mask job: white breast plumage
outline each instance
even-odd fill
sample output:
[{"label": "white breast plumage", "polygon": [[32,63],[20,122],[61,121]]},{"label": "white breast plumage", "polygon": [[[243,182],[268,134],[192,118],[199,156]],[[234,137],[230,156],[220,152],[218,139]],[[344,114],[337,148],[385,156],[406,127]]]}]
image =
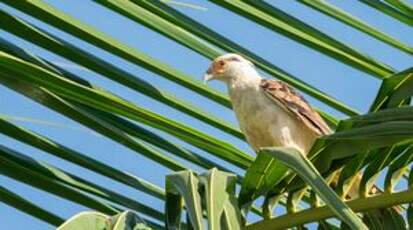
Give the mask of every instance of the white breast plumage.
[{"label": "white breast plumage", "polygon": [[300,150],[306,155],[317,137],[331,133],[330,129],[320,116],[295,89],[284,82],[280,81],[263,79],[255,69],[252,63],[248,60],[237,54],[224,54],[215,59],[208,69],[204,78],[207,81],[213,79],[223,81],[227,85],[233,107],[239,122],[240,127],[252,148],[257,151],[263,147],[281,146],[284,147],[294,147]]},{"label": "white breast plumage", "polygon": [[255,87],[236,87],[236,86],[229,89],[231,100],[241,129],[250,145],[257,151],[263,147],[277,146],[294,147],[300,150],[306,154],[317,136],[310,130],[304,126],[294,117],[267,97],[259,86]]}]

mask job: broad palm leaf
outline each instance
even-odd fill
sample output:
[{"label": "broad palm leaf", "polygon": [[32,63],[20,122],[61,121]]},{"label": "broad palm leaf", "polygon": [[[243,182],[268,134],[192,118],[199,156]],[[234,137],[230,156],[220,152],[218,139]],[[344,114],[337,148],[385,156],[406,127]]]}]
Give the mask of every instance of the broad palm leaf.
[{"label": "broad palm leaf", "polygon": [[[236,125],[223,119],[231,116],[229,98],[218,89],[204,85],[196,78],[90,25],[42,0],[0,0],[0,84],[15,92],[91,130],[101,138],[108,139],[139,155],[135,164],[137,168],[145,162],[165,172],[190,169],[200,172],[214,167],[234,174],[240,189],[238,204],[246,210],[250,208],[258,217],[247,218],[249,229],[265,229],[275,225],[284,228],[317,222],[320,227],[337,227],[337,222],[326,222],[335,214],[321,204],[317,195],[295,174],[271,156],[262,154],[255,158],[248,154],[244,137]],[[413,222],[411,205],[400,206],[401,212],[407,212],[407,218],[390,210],[392,206],[411,203],[413,199],[411,187],[413,177],[409,170],[413,156],[412,145],[413,116],[410,100],[413,90],[413,69],[398,70],[366,54],[286,12],[272,2],[246,0],[238,1],[209,1],[210,6],[245,19],[300,44],[353,69],[355,74],[371,76],[380,83],[380,87],[368,113],[363,115],[352,107],[305,81],[306,73],[294,74],[288,72],[249,47],[245,47],[176,9],[176,5],[157,0],[93,0],[92,6],[121,16],[130,23],[136,23],[158,33],[168,39],[210,60],[225,52],[237,52],[249,59],[267,76],[283,80],[296,87],[329,113],[318,110],[337,133],[318,139],[308,157],[320,173],[327,179],[337,178],[334,183],[335,190],[344,201],[349,188],[362,171],[358,200],[348,201],[349,207],[358,212],[363,212],[365,223],[379,228],[391,224],[402,228]],[[149,224],[158,229],[168,214],[148,204],[152,200],[163,203],[169,196],[159,184],[142,179],[149,175],[135,175],[113,165],[80,147],[74,148],[52,138],[21,126],[0,116],[0,133],[16,140],[19,146],[0,144],[0,171],[4,176],[110,216],[129,208],[143,215]],[[412,44],[405,44],[345,11],[322,0],[311,1],[301,0],[301,7],[319,11],[409,55],[413,53]],[[0,186],[0,201],[55,226],[62,223],[62,217],[23,197],[11,187]],[[93,181],[93,177],[85,177],[36,158],[20,148],[21,142],[96,174],[105,181],[121,184],[130,191],[124,193],[115,186],[104,186]],[[401,1],[361,1],[368,6],[376,9],[407,25],[412,25],[411,6]],[[12,38],[16,37],[76,64],[83,71],[72,71],[33,50],[24,49]],[[144,96],[172,113],[163,113],[152,106],[143,105],[143,100],[130,100],[109,91],[115,83],[137,97]],[[384,180],[383,193],[370,198],[368,192],[381,176]],[[111,83],[107,89],[102,88],[88,77],[93,74]],[[279,217],[273,217],[274,208],[283,205],[288,209]],[[148,199],[137,198],[129,192],[137,191]],[[122,158],[121,154],[108,150],[113,158]],[[395,192],[395,186],[403,182],[402,192]],[[374,210],[385,210],[382,216],[373,215]],[[176,88],[185,91],[187,96],[178,96]],[[114,58],[128,64],[120,65],[112,62]],[[72,41],[67,34],[81,41],[83,45]],[[120,66],[138,67],[139,71],[128,69]],[[167,82],[168,87],[161,87],[160,82]],[[263,204],[257,202],[258,198],[264,198]],[[320,71],[320,78],[328,78]],[[301,206],[310,207],[303,212]],[[216,108],[211,111],[208,106]]]}]

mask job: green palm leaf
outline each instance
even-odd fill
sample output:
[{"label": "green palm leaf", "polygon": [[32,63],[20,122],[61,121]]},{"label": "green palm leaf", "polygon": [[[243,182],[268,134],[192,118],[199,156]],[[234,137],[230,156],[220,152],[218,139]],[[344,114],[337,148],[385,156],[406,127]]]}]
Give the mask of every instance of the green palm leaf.
[{"label": "green palm leaf", "polygon": [[412,15],[406,14],[404,13],[395,8],[380,1],[374,0],[362,0],[360,1],[371,7],[397,20],[410,26],[413,26],[413,17],[410,16]]},{"label": "green palm leaf", "polygon": [[133,48],[129,47],[83,23],[63,13],[58,11],[40,0],[28,1],[2,1],[22,11],[48,23],[62,30],[82,39],[111,53],[127,60],[164,77],[208,98],[215,101],[223,106],[230,107],[230,104],[227,98],[222,94],[212,90],[203,85],[198,81],[193,80],[192,78],[173,68]]},{"label": "green palm leaf", "polygon": [[[0,61],[0,65],[5,67],[7,78],[12,79],[17,73],[20,80],[24,79],[28,82],[32,82],[41,86],[48,87],[59,94],[79,102],[101,110],[118,114],[157,128],[172,134],[202,149],[220,154],[221,157],[242,167],[247,167],[251,158],[228,144],[183,125],[139,107],[111,94],[98,90],[85,87],[79,84],[60,77],[53,73],[14,57],[5,53],[1,53]],[[147,148],[146,152],[157,156],[157,159],[163,159],[164,163],[170,167],[177,169],[182,169],[183,167],[152,151]],[[18,69],[18,72],[13,72]]]},{"label": "green palm leaf", "polygon": [[[1,11],[0,16],[7,26],[6,30],[34,43],[66,58],[99,74],[135,90],[147,96],[179,110],[209,124],[233,135],[239,138],[243,139],[243,135],[237,129],[189,103],[181,100],[175,97],[170,93],[158,89],[153,85],[145,81],[141,80],[137,77],[105,61],[62,40],[18,18]],[[1,43],[4,50],[16,52],[20,53],[24,52],[3,40]]]},{"label": "green palm leaf", "polygon": [[[0,84],[83,126],[147,159],[134,165],[150,164],[173,172],[166,178],[165,189],[143,179],[147,175],[136,175],[113,166],[82,146],[69,147],[65,141],[55,141],[52,134],[41,134],[0,118],[0,134],[9,137],[17,145],[10,148],[9,139],[0,148],[0,173],[4,176],[54,195],[94,211],[68,220],[75,227],[94,222],[111,229],[163,229],[161,222],[174,229],[201,229],[207,226],[211,229],[283,229],[288,228],[307,229],[307,223],[317,223],[319,229],[338,229],[347,227],[344,222],[330,221],[331,217],[361,226],[361,221],[352,212],[359,212],[360,218],[370,229],[405,228],[413,223],[412,192],[413,175],[412,164],[413,109],[410,105],[413,89],[412,67],[399,71],[337,39],[334,33],[327,33],[302,19],[301,15],[290,14],[287,8],[297,3],[273,3],[257,0],[199,2],[202,12],[174,1],[149,0],[96,0],[85,3],[91,8],[138,26],[143,26],[179,45],[188,48],[197,55],[212,59],[226,52],[240,53],[267,75],[285,81],[318,101],[324,109],[345,115],[341,120],[324,111],[316,109],[336,132],[318,139],[305,160],[301,158],[301,165],[314,166],[297,171],[296,164],[284,165],[282,159],[295,155],[259,154],[255,158],[241,151],[246,144],[244,136],[239,129],[225,119],[230,118],[231,103],[226,95],[201,83],[200,76],[193,78],[181,70],[166,64],[165,60],[156,59],[133,46],[124,43],[69,14],[57,3],[38,0],[1,0],[0,13]],[[228,36],[232,31],[224,31],[203,21],[207,17],[216,17],[215,12],[246,18],[251,30],[238,32],[254,31],[254,25],[279,34],[335,60],[343,68],[353,67],[351,74],[367,73],[375,77],[380,86],[368,113],[361,115],[354,109],[303,79],[308,75],[300,69],[289,73],[278,63],[273,63],[259,50],[264,47],[243,47],[244,38]],[[412,44],[403,43],[377,28],[345,11],[322,0],[299,2],[333,18],[338,29],[343,23],[395,48],[391,51],[413,54]],[[55,226],[64,222],[60,216],[24,198],[6,185],[0,187],[0,201]],[[80,170],[88,170],[164,202],[165,213],[143,197],[127,195],[110,184],[102,184],[66,169],[65,164],[80,166]],[[407,25],[412,25],[412,6],[400,0],[360,1]],[[85,49],[82,44],[92,45],[110,55],[138,66],[163,78],[161,82],[146,80],[141,76]],[[137,105],[111,92],[111,84],[105,90],[86,79],[88,72],[98,76],[106,83],[107,78],[112,83],[144,96]],[[36,159],[28,149],[20,150],[20,143],[60,158],[59,165]],[[87,72],[76,72],[53,61],[51,54],[72,62]],[[160,115],[144,107],[145,99],[167,108]],[[175,87],[161,88],[165,78],[190,96],[178,97]],[[360,198],[348,201],[352,189],[356,184]],[[188,121],[170,116],[169,111],[189,117]],[[374,186],[382,191],[371,197],[370,190]],[[14,37],[24,40],[24,46],[30,47],[29,53]],[[353,93],[352,85],[343,87],[349,94]],[[202,102],[194,101],[191,95],[201,96]],[[73,42],[67,38],[61,32],[78,39]],[[135,210],[139,216],[131,212],[119,213],[125,209]],[[398,67],[405,65],[394,60],[391,64]],[[213,109],[203,105],[203,101],[212,103]],[[309,8],[301,7],[304,13],[313,13]],[[122,153],[114,152],[113,157],[123,157]],[[198,176],[197,170],[210,170]],[[259,216],[250,217],[249,209]],[[262,211],[255,207],[262,201]],[[307,175],[317,175],[309,181]]]},{"label": "green palm leaf", "polygon": [[3,202],[32,216],[42,220],[52,225],[57,226],[64,222],[64,219],[36,205],[2,186],[0,186],[0,195],[1,193],[0,200]]},{"label": "green palm leaf", "polygon": [[328,1],[320,0],[311,1],[307,0],[300,0],[300,2],[309,6],[319,11],[340,21],[367,34],[371,36],[403,51],[409,54],[413,54],[413,47],[407,45],[402,43],[394,38],[388,35],[383,33],[377,29],[371,26],[357,18],[354,17],[350,14],[327,2]]},{"label": "green palm leaf", "polygon": [[213,2],[228,9],[237,13],[286,36],[321,52],[360,70],[368,73],[380,78],[384,78],[394,72],[391,68],[383,64],[377,62],[366,56],[361,54],[354,50],[325,35],[320,32],[270,5],[262,1],[219,1],[213,0]]},{"label": "green palm leaf", "polygon": [[1,173],[4,175],[32,186],[64,198],[75,202],[83,205],[92,209],[98,210],[104,213],[110,214],[114,214],[118,212],[118,209],[106,202],[103,202],[89,195],[84,194],[72,187],[66,186],[61,182],[55,179],[52,179],[43,175],[38,172],[13,161],[9,157],[14,151],[1,145],[0,151],[1,157],[0,155],[1,160],[0,164],[1,168]]},{"label": "green palm leaf", "polygon": [[[97,0],[98,3],[104,5],[137,22],[147,26],[178,42],[183,45],[188,47],[208,58],[213,59],[223,52],[222,51],[200,40],[201,38],[229,52],[241,53],[251,60],[259,67],[275,77],[285,81],[327,104],[349,115],[354,115],[358,113],[354,110],[326,94],[309,85],[288,73],[275,66],[268,61],[226,38],[221,36],[212,30],[195,21],[162,3],[158,1],[133,1],[135,5],[131,3],[123,1],[103,1]],[[156,14],[150,13],[154,11]],[[175,26],[178,24],[180,27]]]}]

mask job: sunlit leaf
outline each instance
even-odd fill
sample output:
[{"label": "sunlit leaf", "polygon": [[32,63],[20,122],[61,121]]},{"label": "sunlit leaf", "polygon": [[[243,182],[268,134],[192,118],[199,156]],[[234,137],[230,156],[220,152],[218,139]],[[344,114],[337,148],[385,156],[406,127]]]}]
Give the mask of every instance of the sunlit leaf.
[{"label": "sunlit leaf", "polygon": [[195,230],[199,230],[203,229],[201,198],[198,192],[199,185],[199,181],[196,175],[191,171],[181,171],[166,176],[166,189],[167,197],[165,205],[165,209],[167,217],[166,227],[170,229],[179,228],[180,216],[176,214],[181,212],[177,210],[182,199],[185,201],[185,205],[188,211],[189,218],[190,220],[190,224]]},{"label": "sunlit leaf", "polygon": [[83,229],[106,230],[126,230],[130,229],[139,230],[151,230],[152,228],[148,227],[147,223],[136,214],[130,211],[126,211],[117,215],[111,217],[101,213],[97,212],[87,212],[82,212],[72,217],[56,229],[61,230],[78,230]]},{"label": "sunlit leaf", "polygon": [[219,171],[216,169],[212,169],[204,173],[199,176],[199,181],[203,188],[206,206],[208,222],[208,227],[210,230],[223,228],[224,229],[241,229],[241,217],[236,200],[235,193],[236,177],[231,174]]}]

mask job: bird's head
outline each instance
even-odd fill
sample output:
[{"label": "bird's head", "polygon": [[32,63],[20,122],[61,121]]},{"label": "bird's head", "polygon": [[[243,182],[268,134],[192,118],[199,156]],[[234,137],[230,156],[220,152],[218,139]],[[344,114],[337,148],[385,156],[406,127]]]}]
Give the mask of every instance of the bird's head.
[{"label": "bird's head", "polygon": [[245,77],[249,76],[256,75],[255,69],[252,63],[248,60],[237,54],[232,53],[228,53],[215,58],[204,76],[204,81],[206,82],[212,80],[219,80],[223,81],[227,83],[233,80],[241,77]]}]

